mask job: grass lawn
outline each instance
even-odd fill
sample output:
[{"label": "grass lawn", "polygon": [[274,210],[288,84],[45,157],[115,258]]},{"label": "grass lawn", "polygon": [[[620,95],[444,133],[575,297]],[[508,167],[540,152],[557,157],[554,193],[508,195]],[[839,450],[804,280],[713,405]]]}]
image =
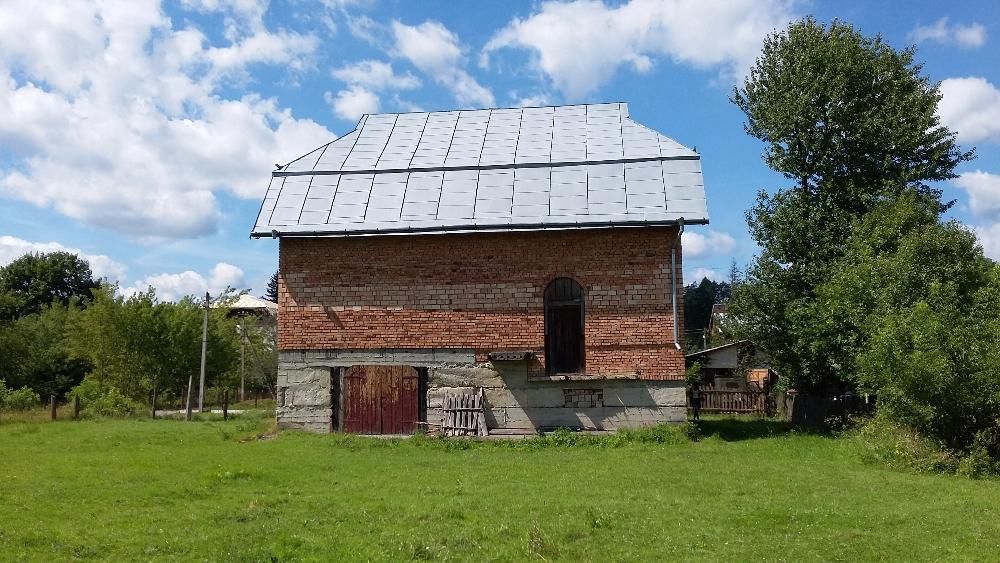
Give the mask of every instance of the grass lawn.
[{"label": "grass lawn", "polygon": [[236,437],[251,430],[251,421],[199,422],[137,420],[0,424],[0,560],[308,560],[669,560],[997,560],[1000,556],[1000,481],[974,481],[959,477],[895,472],[861,463],[849,439],[783,433],[774,423],[707,421],[708,438],[695,443],[563,446],[497,445],[459,449],[434,440],[397,441],[285,433],[271,439],[240,442]]}]

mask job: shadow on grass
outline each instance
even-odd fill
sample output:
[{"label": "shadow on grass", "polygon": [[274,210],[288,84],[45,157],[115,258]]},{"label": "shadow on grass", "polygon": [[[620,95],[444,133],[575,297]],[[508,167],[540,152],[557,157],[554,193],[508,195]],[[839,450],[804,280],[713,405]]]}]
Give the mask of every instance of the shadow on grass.
[{"label": "shadow on grass", "polygon": [[794,432],[802,432],[802,428],[797,428],[787,421],[776,419],[756,417],[704,417],[697,423],[701,436],[705,438],[716,437],[725,441],[737,441],[773,437],[788,435]]}]

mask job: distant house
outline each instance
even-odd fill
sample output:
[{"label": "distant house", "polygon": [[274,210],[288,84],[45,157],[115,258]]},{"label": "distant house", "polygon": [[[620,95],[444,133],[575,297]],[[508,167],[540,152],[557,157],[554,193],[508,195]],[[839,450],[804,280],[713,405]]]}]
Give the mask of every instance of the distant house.
[{"label": "distant house", "polygon": [[679,338],[683,326],[680,234],[686,225],[708,223],[699,154],[630,119],[626,103],[365,115],[355,130],[275,171],[251,236],[279,238],[279,361],[277,419],[280,425],[324,432],[399,433],[442,422],[446,397],[471,393],[485,397],[485,420],[490,429],[526,431],[554,427],[605,429],[680,420],[685,417],[684,357]]},{"label": "distant house", "polygon": [[725,323],[728,313],[728,304],[724,303],[713,304],[707,331],[709,335],[714,336],[722,335]]},{"label": "distant house", "polygon": [[769,360],[767,355],[759,352],[750,340],[740,340],[685,355],[685,361],[689,367],[697,363],[701,366],[702,381],[719,389],[745,389],[749,387],[767,388],[777,380],[777,374],[768,366]]},{"label": "distant house", "polygon": [[236,300],[230,303],[226,303],[223,305],[229,308],[229,314],[235,316],[243,316],[252,315],[260,317],[269,316],[276,317],[278,309],[277,303],[247,294],[242,294]]}]

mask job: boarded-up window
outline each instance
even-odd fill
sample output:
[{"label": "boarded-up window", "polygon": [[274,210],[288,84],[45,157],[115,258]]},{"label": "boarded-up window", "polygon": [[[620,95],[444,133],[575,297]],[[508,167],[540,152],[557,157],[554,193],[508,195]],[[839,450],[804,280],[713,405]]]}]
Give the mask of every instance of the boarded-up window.
[{"label": "boarded-up window", "polygon": [[584,373],[584,300],[582,287],[575,280],[568,278],[557,278],[548,285],[544,293],[545,323],[546,370],[549,374],[566,373]]}]

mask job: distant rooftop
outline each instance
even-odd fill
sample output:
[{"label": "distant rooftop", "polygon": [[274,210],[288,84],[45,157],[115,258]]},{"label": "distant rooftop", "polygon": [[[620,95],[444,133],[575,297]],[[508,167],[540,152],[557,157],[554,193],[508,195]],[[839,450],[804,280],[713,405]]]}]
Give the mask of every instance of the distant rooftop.
[{"label": "distant rooftop", "polygon": [[241,310],[245,311],[264,312],[275,314],[277,313],[278,305],[274,302],[247,294],[242,294],[234,301],[223,303],[213,303],[211,307],[218,307],[223,306],[228,308],[233,311],[237,311]]},{"label": "distant rooftop", "polygon": [[271,182],[252,232],[253,236],[337,236],[402,233],[531,230],[709,223],[699,153],[629,119],[627,103],[364,115],[355,130],[273,171]]}]

